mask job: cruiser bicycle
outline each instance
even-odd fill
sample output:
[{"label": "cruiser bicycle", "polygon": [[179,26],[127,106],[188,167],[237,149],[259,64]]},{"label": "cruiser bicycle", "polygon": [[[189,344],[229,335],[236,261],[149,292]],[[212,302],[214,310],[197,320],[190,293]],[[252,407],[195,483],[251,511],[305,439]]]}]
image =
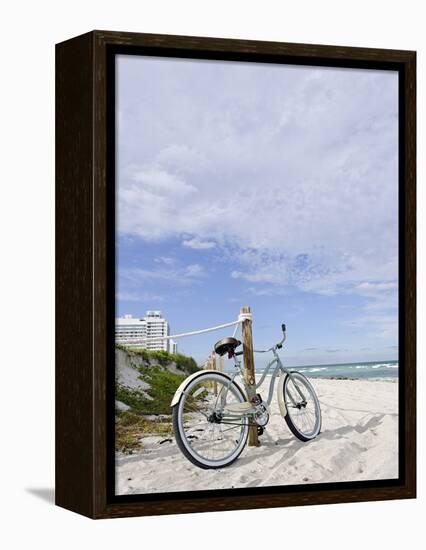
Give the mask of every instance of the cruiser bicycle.
[{"label": "cruiser bicycle", "polygon": [[[296,371],[291,371],[284,367],[278,354],[286,338],[286,325],[282,325],[283,336],[280,342],[265,350],[254,350],[255,353],[273,353],[273,358],[268,364],[259,380],[256,384],[247,384],[239,358],[244,351],[235,351],[242,343],[232,336],[218,341],[214,347],[216,353],[221,356],[227,354],[234,362],[235,371],[232,375],[214,370],[206,370],[192,374],[184,380],[176,392],[172,401],[173,425],[176,441],[184,456],[198,467],[206,469],[222,468],[231,464],[239,457],[246,444],[250,427],[256,427],[258,434],[262,434],[269,420],[275,383],[278,378],[277,393],[279,409],[291,432],[300,440],[306,442],[315,438],[321,430],[321,412],[318,398],[312,385],[304,375]],[[266,403],[257,391],[273,367]],[[240,376],[243,388],[235,381]]]}]

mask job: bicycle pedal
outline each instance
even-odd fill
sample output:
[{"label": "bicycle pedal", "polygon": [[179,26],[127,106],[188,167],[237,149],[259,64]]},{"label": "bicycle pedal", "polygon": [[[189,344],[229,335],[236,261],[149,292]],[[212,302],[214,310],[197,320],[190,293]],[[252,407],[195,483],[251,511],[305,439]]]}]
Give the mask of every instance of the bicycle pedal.
[{"label": "bicycle pedal", "polygon": [[261,426],[257,426],[257,435],[259,436],[263,435],[264,431],[264,428]]}]

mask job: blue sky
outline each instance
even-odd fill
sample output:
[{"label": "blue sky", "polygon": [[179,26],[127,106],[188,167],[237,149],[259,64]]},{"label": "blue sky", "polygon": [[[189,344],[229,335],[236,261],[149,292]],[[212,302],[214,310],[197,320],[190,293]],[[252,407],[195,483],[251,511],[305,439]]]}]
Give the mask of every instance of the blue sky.
[{"label": "blue sky", "polygon": [[[397,230],[398,202],[398,76],[392,72],[118,56],[117,67],[117,313],[142,316],[147,309],[162,309],[173,333],[202,328],[236,319],[241,306],[250,304],[254,317],[253,329],[256,348],[272,345],[280,336],[280,323],[287,322],[288,338],[283,357],[293,365],[397,359],[398,239]],[[226,331],[180,340],[178,349],[202,362],[216,340],[230,332]]]}]

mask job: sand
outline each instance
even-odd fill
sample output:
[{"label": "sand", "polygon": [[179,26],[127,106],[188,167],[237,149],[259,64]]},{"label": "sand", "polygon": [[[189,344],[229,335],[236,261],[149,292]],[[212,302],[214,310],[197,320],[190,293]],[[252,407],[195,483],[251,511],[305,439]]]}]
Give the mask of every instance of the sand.
[{"label": "sand", "polygon": [[390,479],[398,477],[398,383],[393,380],[343,380],[311,379],[321,402],[322,418],[322,431],[314,441],[304,443],[295,438],[280,415],[275,395],[272,404],[272,414],[265,432],[260,438],[261,446],[257,448],[247,446],[237,461],[230,466],[217,470],[203,470],[191,464],[182,454],[174,442],[151,436],[142,439],[144,452],[132,455],[116,455],[116,494],[129,494],[285,485],[364,480]]}]

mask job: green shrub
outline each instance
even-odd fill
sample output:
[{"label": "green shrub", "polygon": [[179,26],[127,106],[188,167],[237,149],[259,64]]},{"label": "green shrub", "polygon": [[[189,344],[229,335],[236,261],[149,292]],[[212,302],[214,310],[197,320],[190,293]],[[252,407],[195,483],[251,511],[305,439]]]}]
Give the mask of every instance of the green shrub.
[{"label": "green shrub", "polygon": [[178,369],[188,374],[191,374],[200,370],[195,360],[191,357],[180,354],[171,354],[165,351],[150,351],[145,349],[123,348],[123,346],[117,345],[116,348],[133,353],[142,357],[148,361],[151,359],[156,360],[162,367],[166,367],[173,361]]},{"label": "green shrub", "polygon": [[[149,384],[149,388],[143,391],[130,389],[117,383],[116,386],[116,399],[126,404],[134,411],[146,414],[171,414],[170,404],[175,393],[181,382],[185,379],[185,375],[177,375],[161,369],[157,367],[147,368],[142,368],[139,369],[141,379]],[[148,399],[144,393],[149,395],[152,399]]]}]

